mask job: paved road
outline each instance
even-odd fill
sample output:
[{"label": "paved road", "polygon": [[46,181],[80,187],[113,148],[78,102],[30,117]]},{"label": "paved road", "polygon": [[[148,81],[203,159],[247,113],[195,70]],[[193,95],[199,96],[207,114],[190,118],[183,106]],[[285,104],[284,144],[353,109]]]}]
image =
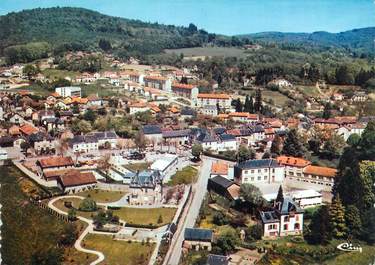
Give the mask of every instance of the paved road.
[{"label": "paved road", "polygon": [[183,242],[184,238],[184,232],[185,228],[192,228],[195,224],[199,214],[200,208],[205,196],[207,188],[207,183],[209,178],[212,161],[208,159],[203,158],[202,163],[200,170],[200,174],[197,182],[193,186],[192,197],[190,202],[188,202],[187,206],[181,218],[181,223],[180,223],[173,239],[165,260],[163,265],[178,265],[181,257],[182,247]]}]

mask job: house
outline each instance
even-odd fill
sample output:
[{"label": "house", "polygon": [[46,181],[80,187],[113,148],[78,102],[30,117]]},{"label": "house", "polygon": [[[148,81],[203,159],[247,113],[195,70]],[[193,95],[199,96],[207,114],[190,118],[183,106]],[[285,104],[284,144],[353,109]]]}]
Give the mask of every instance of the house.
[{"label": "house", "polygon": [[57,157],[53,157],[43,158],[38,160],[37,163],[39,165],[43,172],[48,171],[61,170],[66,169],[70,169],[74,167],[74,162],[72,158],[68,156],[69,157],[59,157],[55,156]]},{"label": "house", "polygon": [[225,94],[215,94],[203,93],[199,93],[196,99],[193,99],[194,106],[200,108],[207,105],[218,106],[221,110],[225,110],[230,108],[231,106],[231,98],[229,95]]},{"label": "house", "polygon": [[113,131],[105,131],[103,132],[92,132],[85,135],[88,137],[93,137],[97,139],[98,141],[98,147],[101,148],[112,149],[116,148],[118,142],[118,138],[117,134]]},{"label": "house", "polygon": [[9,117],[9,121],[10,123],[19,125],[24,123],[25,121],[25,119],[20,115],[16,113],[14,114]]},{"label": "house", "polygon": [[143,102],[137,102],[129,105],[129,113],[132,115],[139,112],[145,112],[150,110],[151,109],[149,105],[147,103]]},{"label": "house", "polygon": [[196,138],[196,142],[202,145],[203,150],[205,151],[209,150],[213,151],[217,151],[218,147],[218,141],[212,135],[207,132],[200,132]]},{"label": "house", "polygon": [[30,124],[26,123],[25,124],[19,127],[19,132],[20,130],[21,134],[25,136],[29,136],[38,132],[39,130],[37,128]]},{"label": "house", "polygon": [[56,139],[48,134],[47,134],[40,132],[39,132],[31,134],[28,138],[28,140],[30,144],[34,149],[37,154],[42,154],[52,152],[54,153],[56,149],[57,144],[58,144]]},{"label": "house", "polygon": [[233,121],[240,122],[255,122],[259,121],[259,116],[256,114],[252,114],[245,112],[233,112],[228,114],[228,118],[232,119]]},{"label": "house", "polygon": [[240,195],[240,186],[236,183],[227,179],[228,178],[226,178],[219,175],[209,179],[207,187],[209,191],[212,191],[219,195],[224,197],[230,200],[235,200],[239,199]]},{"label": "house", "polygon": [[69,87],[57,87],[55,90],[55,92],[59,94],[60,96],[65,98],[66,97],[81,97],[81,88],[79,87],[67,86]]},{"label": "house", "polygon": [[103,100],[102,99],[97,96],[99,95],[93,94],[87,97],[88,102],[87,105],[91,107],[92,106],[98,106],[98,107],[102,106],[103,102]]},{"label": "house", "polygon": [[69,170],[61,175],[61,176],[57,178],[57,183],[58,187],[62,189],[65,192],[69,193],[73,193],[82,191],[96,187],[97,181],[95,177],[93,172],[81,172],[77,170]]},{"label": "house", "polygon": [[202,250],[211,251],[212,247],[211,242],[212,244],[213,238],[213,231],[209,229],[187,228],[185,228],[183,246],[188,249],[192,249],[197,251]]},{"label": "house", "polygon": [[273,159],[260,159],[258,160],[250,160],[237,164],[234,168],[235,179],[241,184],[248,183],[256,185],[256,184],[273,183],[279,183],[283,182],[284,178],[284,166],[279,164],[277,160]]},{"label": "house", "polygon": [[[178,158],[176,155],[170,154],[164,154],[152,163],[150,167],[151,170],[160,172],[163,176],[171,175],[171,174],[176,172],[176,170],[178,163]],[[167,180],[163,178],[165,182]]]},{"label": "house", "polygon": [[185,84],[173,83],[171,87],[172,92],[176,94],[178,96],[190,99],[196,99],[198,95],[199,91],[198,87],[194,86],[195,85]]},{"label": "house", "polygon": [[[310,188],[315,190],[322,191],[320,190],[331,192],[334,184],[334,180],[336,176],[337,172],[337,170],[333,168],[308,165],[310,166],[306,166],[303,170],[303,177],[301,178],[296,177],[292,180],[299,182],[303,182],[302,187],[305,188]],[[300,185],[293,185],[296,186],[300,187]],[[289,177],[290,181],[291,177]]]},{"label": "house", "polygon": [[218,107],[214,105],[205,105],[201,107],[200,112],[204,115],[210,116],[214,117],[218,115],[219,111],[218,112]]},{"label": "house", "polygon": [[197,115],[196,111],[190,108],[185,108],[187,107],[183,108],[182,108],[180,112],[180,117],[183,119],[193,119]]},{"label": "house", "polygon": [[160,173],[158,171],[150,170],[146,170],[142,171],[139,171],[134,174],[131,180],[129,187],[134,190],[135,189],[147,190],[155,190],[155,189],[161,182],[162,181]]},{"label": "house", "polygon": [[260,211],[260,216],[263,228],[263,237],[265,238],[281,236],[296,235],[303,235],[303,211],[290,197],[285,197],[278,201],[275,200],[273,209],[269,211]]},{"label": "house", "polygon": [[163,138],[165,143],[170,144],[175,146],[186,145],[190,143],[190,139],[191,131],[190,129],[187,129],[183,130],[178,130],[164,131],[162,132],[162,136]]},{"label": "house", "polygon": [[304,168],[311,164],[311,162],[301,158],[286,156],[280,156],[278,157],[277,158],[277,162],[285,167],[285,178],[287,179],[291,177],[293,178],[296,177],[302,177]]},{"label": "house", "polygon": [[219,140],[217,144],[217,151],[219,152],[231,150],[236,150],[237,148],[237,143],[236,139],[233,135],[227,134],[221,134],[218,136]]},{"label": "house", "polygon": [[342,136],[343,137],[346,142],[352,134],[356,134],[360,136],[361,136],[366,127],[366,125],[361,123],[354,123],[356,124],[345,125],[341,126],[336,130],[338,135]]},{"label": "house", "polygon": [[93,151],[99,150],[99,143],[97,138],[95,137],[90,136],[76,135],[69,141],[69,145],[73,152],[76,153],[87,153]]},{"label": "house", "polygon": [[356,91],[358,92],[354,92],[354,94],[351,98],[351,101],[354,102],[365,102],[368,98],[368,94],[367,96],[366,92],[362,91]]},{"label": "house", "polygon": [[144,125],[142,128],[142,130],[146,140],[149,142],[157,145],[163,141],[163,136],[162,131],[159,125]]},{"label": "house", "polygon": [[145,87],[149,87],[158,89],[170,92],[172,83],[171,80],[165,77],[159,76],[145,76],[143,79],[143,80]]},{"label": "house", "polygon": [[269,86],[286,87],[292,87],[292,82],[291,84],[288,80],[282,79],[276,79],[271,81],[266,85]]}]

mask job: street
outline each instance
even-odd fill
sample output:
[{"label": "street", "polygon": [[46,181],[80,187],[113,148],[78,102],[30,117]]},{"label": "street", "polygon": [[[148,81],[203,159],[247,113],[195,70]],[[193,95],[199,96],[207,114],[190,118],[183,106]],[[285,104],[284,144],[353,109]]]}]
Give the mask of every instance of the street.
[{"label": "street", "polygon": [[193,189],[191,203],[186,205],[187,206],[181,218],[181,223],[180,223],[172,241],[171,245],[163,264],[166,265],[178,265],[179,261],[181,257],[182,250],[182,246],[184,239],[184,234],[185,228],[190,228],[194,227],[196,221],[199,214],[200,208],[205,196],[207,188],[207,183],[209,178],[212,161],[203,157],[199,177],[197,181],[193,186]]}]

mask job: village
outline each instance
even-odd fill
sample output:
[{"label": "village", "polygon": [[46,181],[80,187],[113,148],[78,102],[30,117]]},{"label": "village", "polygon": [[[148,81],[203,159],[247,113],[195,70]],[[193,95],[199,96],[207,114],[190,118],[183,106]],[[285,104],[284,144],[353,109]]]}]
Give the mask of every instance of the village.
[{"label": "village", "polygon": [[[304,213],[319,206],[331,204],[339,154],[349,140],[361,136],[370,122],[375,121],[375,116],[341,115],[335,111],[326,108],[327,103],[351,106],[370,100],[365,92],[357,92],[348,97],[337,91],[326,92],[319,102],[313,97],[307,99],[308,114],[297,113],[285,118],[262,113],[258,110],[264,105],[277,114],[281,109],[262,97],[263,87],[253,87],[254,98],[240,93],[220,90],[215,82],[207,89],[200,88],[201,80],[194,68],[188,69],[162,65],[153,66],[141,65],[135,58],[123,63],[107,53],[102,55],[109,69],[91,72],[70,72],[58,69],[52,57],[33,64],[19,64],[0,68],[0,119],[1,123],[0,160],[5,165],[13,164],[35,184],[48,191],[46,195],[29,191],[30,200],[54,213],[69,222],[83,222],[87,224],[74,244],[78,250],[98,257],[90,264],[97,264],[108,258],[100,249],[91,250],[89,243],[85,243],[85,237],[105,237],[120,241],[141,242],[146,250],[141,257],[142,264],[189,264],[194,256],[206,259],[207,264],[255,264],[267,253],[266,247],[253,247],[252,240],[275,240],[285,237],[302,238],[306,224]],[[81,60],[94,54],[83,52],[70,52],[65,55],[65,60]],[[267,85],[292,89],[293,84],[284,79],[274,79]],[[43,91],[33,89],[35,83],[48,85],[51,89]],[[223,239],[231,237],[236,247],[224,246]],[[315,115],[318,111],[330,114],[323,117]],[[218,226],[230,227],[223,233]],[[311,152],[307,155],[304,145],[308,145]]]}]

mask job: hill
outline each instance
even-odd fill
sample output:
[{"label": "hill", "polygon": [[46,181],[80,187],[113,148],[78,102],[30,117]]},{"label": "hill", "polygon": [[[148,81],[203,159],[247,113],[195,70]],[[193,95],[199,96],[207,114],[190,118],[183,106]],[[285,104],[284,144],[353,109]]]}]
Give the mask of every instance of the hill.
[{"label": "hill", "polygon": [[0,17],[0,53],[2,53],[6,47],[34,42],[48,42],[54,49],[68,46],[87,49],[90,48],[98,48],[101,38],[109,42],[111,47],[117,50],[123,49],[129,52],[137,52],[145,54],[156,53],[162,51],[163,49],[193,47],[200,46],[215,38],[215,34],[209,34],[203,30],[198,30],[196,26],[192,24],[187,27],[180,27],[168,25],[161,25],[157,23],[146,23],[140,21],[108,16],[87,9],[66,7],[62,8],[56,7],[57,8],[34,9],[8,14]]},{"label": "hill", "polygon": [[243,38],[248,38],[254,41],[258,41],[266,43],[273,43],[291,45],[297,45],[313,48],[325,49],[332,48],[337,48],[342,49],[359,54],[362,53],[367,53],[374,54],[374,49],[375,27],[370,27],[368,28],[363,28],[337,33],[331,33],[322,31],[310,33],[293,33],[271,32],[267,32],[242,35],[238,37]]}]

